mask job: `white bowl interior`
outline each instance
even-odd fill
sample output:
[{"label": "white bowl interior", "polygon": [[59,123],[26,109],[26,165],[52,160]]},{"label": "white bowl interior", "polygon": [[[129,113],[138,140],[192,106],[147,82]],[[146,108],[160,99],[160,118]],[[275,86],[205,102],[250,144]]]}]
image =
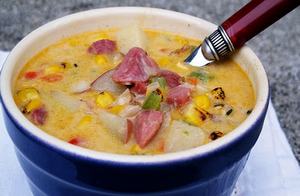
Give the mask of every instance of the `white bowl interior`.
[{"label": "white bowl interior", "polygon": [[131,163],[140,162],[146,163],[168,161],[187,158],[196,155],[209,152],[220,147],[241,136],[256,119],[262,111],[267,101],[268,93],[268,83],[266,75],[261,63],[254,53],[247,47],[243,47],[237,55],[233,59],[240,64],[251,80],[256,94],[256,105],[250,116],[237,128],[226,136],[219,139],[206,145],[180,152],[151,156],[142,156],[120,155],[93,151],[71,145],[45,133],[28,121],[19,110],[14,102],[12,92],[13,83],[20,70],[25,63],[42,49],[63,38],[76,34],[87,31],[113,27],[122,27],[134,23],[138,23],[144,28],[156,29],[171,32],[190,37],[196,38],[202,40],[209,34],[216,29],[216,25],[195,17],[171,11],[151,8],[124,7],[122,8],[108,8],[92,10],[71,15],[64,17],[49,23],[39,28],[28,35],[13,49],[4,65],[1,76],[1,93],[4,103],[14,118],[31,134],[36,136],[46,143],[72,153],[87,157],[103,160],[107,160]]}]

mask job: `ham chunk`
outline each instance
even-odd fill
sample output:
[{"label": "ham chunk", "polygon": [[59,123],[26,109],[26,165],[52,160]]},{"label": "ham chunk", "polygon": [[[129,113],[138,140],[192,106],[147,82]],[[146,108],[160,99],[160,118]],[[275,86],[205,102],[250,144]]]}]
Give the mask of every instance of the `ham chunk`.
[{"label": "ham chunk", "polygon": [[44,107],[39,107],[41,108],[38,108],[32,111],[31,116],[32,121],[37,125],[43,125],[45,123],[48,113]]},{"label": "ham chunk", "polygon": [[145,82],[136,82],[132,88],[131,87],[130,91],[137,94],[145,95],[147,90],[147,83]]},{"label": "ham chunk", "polygon": [[162,112],[158,111],[150,110],[144,110],[137,115],[134,122],[134,132],[135,138],[138,144],[141,148],[143,148],[152,140],[159,130],[163,121],[163,116]]},{"label": "ham chunk", "polygon": [[175,106],[176,107],[185,105],[186,103],[190,101],[191,95],[191,89],[187,87],[183,86],[177,86],[177,87],[170,89],[167,95],[166,101],[167,103]]},{"label": "ham chunk", "polygon": [[99,40],[91,44],[92,45],[88,48],[88,52],[92,54],[109,54],[113,53],[116,49],[116,43],[114,41],[107,39],[101,39],[103,40]]},{"label": "ham chunk", "polygon": [[168,86],[171,88],[178,86],[181,84],[182,77],[176,73],[168,70],[161,70],[159,73],[159,75],[165,78]]},{"label": "ham chunk", "polygon": [[118,66],[114,72],[112,77],[114,81],[125,85],[133,84],[139,82],[145,82],[148,80],[150,76],[155,75],[157,74],[159,70],[158,66],[153,59],[151,59],[143,49],[136,47],[133,48],[128,51],[123,60]]}]

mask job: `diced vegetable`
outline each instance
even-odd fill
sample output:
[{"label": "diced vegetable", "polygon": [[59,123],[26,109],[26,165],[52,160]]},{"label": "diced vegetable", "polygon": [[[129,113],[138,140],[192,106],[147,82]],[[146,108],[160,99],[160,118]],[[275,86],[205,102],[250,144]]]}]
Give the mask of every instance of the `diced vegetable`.
[{"label": "diced vegetable", "polygon": [[68,141],[68,143],[79,146],[84,146],[84,142],[85,143],[83,139],[79,137],[75,137],[71,139]]},{"label": "diced vegetable", "polygon": [[247,110],[246,114],[249,115],[251,114],[252,110],[252,109],[248,110]]},{"label": "diced vegetable", "polygon": [[203,70],[199,70],[199,71],[196,72],[196,71],[191,72],[188,76],[189,77],[193,77],[198,79],[204,82],[208,82],[208,80],[213,78],[212,76],[207,73],[207,72]]},{"label": "diced vegetable", "polygon": [[89,89],[90,87],[90,83],[84,80],[81,80],[77,82],[72,84],[70,90],[71,92],[76,93],[81,93]]},{"label": "diced vegetable", "polygon": [[167,84],[167,83],[166,79],[162,77],[158,77],[157,80],[161,88],[165,89]]},{"label": "diced vegetable", "polygon": [[231,107],[230,109],[226,111],[226,115],[229,116],[233,111],[233,109]]},{"label": "diced vegetable", "polygon": [[147,86],[146,95],[148,95],[152,92],[158,89],[160,89],[160,84],[157,82],[153,82],[151,83]]},{"label": "diced vegetable", "polygon": [[100,92],[107,91],[112,93],[116,95],[118,95],[125,91],[126,87],[122,85],[115,83],[112,79],[112,77],[114,70],[110,70],[104,73],[100,76],[93,82],[92,81],[91,88],[93,89]]},{"label": "diced vegetable", "polygon": [[223,132],[219,131],[215,131],[211,133],[209,137],[211,140],[215,140],[223,136],[225,134]]},{"label": "diced vegetable", "polygon": [[124,111],[125,106],[123,105],[113,105],[115,106],[110,106],[108,109],[108,111],[114,114],[119,114],[123,109]]},{"label": "diced vegetable", "polygon": [[201,118],[201,114],[202,115],[195,105],[196,104],[191,103],[190,104],[186,106],[183,113],[184,121],[188,123],[193,125],[200,126],[203,122],[203,118]]},{"label": "diced vegetable", "polygon": [[124,140],[125,144],[128,143],[131,137],[133,130],[133,124],[131,120],[127,119],[127,130],[125,134],[125,142]]},{"label": "diced vegetable", "polygon": [[25,78],[30,80],[34,79],[38,76],[38,72],[34,71],[29,71],[25,73],[24,76]]},{"label": "diced vegetable", "polygon": [[79,129],[80,128],[85,126],[91,122],[92,122],[93,118],[91,117],[93,116],[87,115],[82,118],[81,119],[78,124]]},{"label": "diced vegetable", "polygon": [[189,125],[188,124],[181,121],[174,120],[171,125],[169,129],[170,132],[167,136],[165,143],[165,150],[168,152],[174,152],[196,147],[205,143],[205,133],[201,128]]},{"label": "diced vegetable", "polygon": [[40,108],[42,105],[42,103],[40,99],[34,99],[32,100],[24,107],[23,112],[25,113],[29,113],[36,109]]},{"label": "diced vegetable", "polygon": [[63,79],[63,76],[60,74],[53,74],[55,73],[47,75],[46,75],[40,78],[45,81],[50,82],[50,83],[59,81]]},{"label": "diced vegetable", "polygon": [[134,47],[138,47],[143,49],[145,50],[147,46],[147,38],[143,30],[136,24],[133,24],[129,26],[122,29],[116,33],[116,40],[118,44],[119,49],[123,54],[127,54],[130,49]]},{"label": "diced vegetable", "polygon": [[186,83],[187,81],[188,83],[193,85],[197,85],[198,81],[198,79],[194,77],[187,77],[186,79]]},{"label": "diced vegetable", "polygon": [[210,101],[207,95],[200,95],[195,97],[194,96],[193,100],[197,108],[202,109],[208,109],[210,106]]},{"label": "diced vegetable", "polygon": [[127,120],[126,118],[120,117],[111,113],[104,111],[106,110],[101,110],[99,113],[98,117],[101,122],[107,129],[109,131],[114,135],[118,137],[121,141],[126,142],[127,133],[128,129]]},{"label": "diced vegetable", "polygon": [[96,105],[99,107],[104,109],[105,108],[106,108],[111,105],[114,101],[114,99],[112,95],[107,92],[103,92],[99,94],[96,98]]},{"label": "diced vegetable", "polygon": [[21,106],[21,107],[25,107],[27,104],[33,100],[38,99],[40,99],[40,96],[38,91],[34,88],[29,87],[31,88],[26,88],[17,92],[16,95],[16,100],[17,104]]},{"label": "diced vegetable", "polygon": [[47,66],[44,71],[44,74],[47,75],[59,73],[64,71],[64,67],[63,66],[54,64],[54,65]]},{"label": "diced vegetable", "polygon": [[60,64],[64,69],[68,68],[67,69],[73,68],[74,64],[72,65],[71,63],[67,62],[61,62]]},{"label": "diced vegetable", "polygon": [[138,155],[142,153],[143,150],[138,146],[140,145],[135,144],[131,147],[130,152],[130,154],[134,155]]},{"label": "diced vegetable", "polygon": [[131,117],[137,115],[138,113],[142,108],[138,105],[128,105],[118,114],[122,117]]},{"label": "diced vegetable", "polygon": [[57,101],[57,102],[71,111],[74,112],[79,109],[82,103],[80,100],[78,100],[72,96],[71,96],[66,93],[59,91],[51,91],[51,94],[55,101]]},{"label": "diced vegetable", "polygon": [[171,114],[168,110],[168,112],[164,112],[163,115],[163,121],[161,126],[160,129],[162,131],[168,128],[169,127],[172,120],[171,118]]},{"label": "diced vegetable", "polygon": [[147,97],[143,104],[142,108],[145,109],[153,109],[158,110],[160,107],[160,102],[162,101],[162,97],[160,92],[158,91],[152,91]]},{"label": "diced vegetable", "polygon": [[114,106],[118,105],[122,105],[129,104],[132,99],[132,96],[129,90],[130,89],[126,89],[121,95],[117,97],[117,98],[113,103],[112,105]]},{"label": "diced vegetable", "polygon": [[218,87],[214,88],[211,92],[211,93],[214,98],[220,100],[218,99],[223,100],[225,99],[225,93],[222,88],[223,87]]},{"label": "diced vegetable", "polygon": [[170,57],[166,56],[164,57],[162,57],[157,61],[160,66],[163,66],[168,65],[172,63]]},{"label": "diced vegetable", "polygon": [[112,60],[114,65],[118,65],[120,62],[121,64],[121,62],[123,58],[123,54],[119,52],[115,52],[112,57]]},{"label": "diced vegetable", "polygon": [[160,88],[161,87],[163,89],[165,89],[167,85],[167,82],[165,78],[163,77],[154,77],[150,79],[150,82],[153,83],[158,82]]},{"label": "diced vegetable", "polygon": [[96,63],[103,66],[104,65],[108,63],[108,59],[107,56],[103,55],[96,55],[95,57]]}]

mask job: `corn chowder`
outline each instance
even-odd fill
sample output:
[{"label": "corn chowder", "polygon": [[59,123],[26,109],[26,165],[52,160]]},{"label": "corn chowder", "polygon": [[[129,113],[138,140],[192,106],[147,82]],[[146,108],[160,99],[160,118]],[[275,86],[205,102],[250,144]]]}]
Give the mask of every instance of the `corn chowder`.
[{"label": "corn chowder", "polygon": [[255,96],[250,82],[246,75],[239,66],[231,60],[199,68],[190,67],[182,63],[185,58],[201,42],[196,40],[165,32],[150,30],[143,30],[135,25],[121,29],[109,29],[93,32],[87,32],[64,39],[43,50],[35,56],[24,66],[15,82],[14,93],[14,99],[20,110],[30,121],[49,134],[74,145],[99,151],[114,153],[139,155],[146,154],[158,154],[179,151],[200,146],[224,136],[235,128],[250,114],[255,102]]}]

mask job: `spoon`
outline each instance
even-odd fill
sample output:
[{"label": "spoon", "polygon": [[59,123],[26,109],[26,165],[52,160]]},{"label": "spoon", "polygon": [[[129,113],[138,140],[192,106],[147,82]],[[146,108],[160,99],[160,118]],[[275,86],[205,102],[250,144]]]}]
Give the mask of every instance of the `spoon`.
[{"label": "spoon", "polygon": [[233,15],[226,20],[219,26],[217,30],[204,39],[201,45],[200,45],[185,59],[185,63],[189,64],[193,66],[200,67],[208,64],[215,61],[218,61],[232,54],[235,50],[239,48],[256,35],[275,22],[294,9],[300,4],[300,0],[252,0]]}]

